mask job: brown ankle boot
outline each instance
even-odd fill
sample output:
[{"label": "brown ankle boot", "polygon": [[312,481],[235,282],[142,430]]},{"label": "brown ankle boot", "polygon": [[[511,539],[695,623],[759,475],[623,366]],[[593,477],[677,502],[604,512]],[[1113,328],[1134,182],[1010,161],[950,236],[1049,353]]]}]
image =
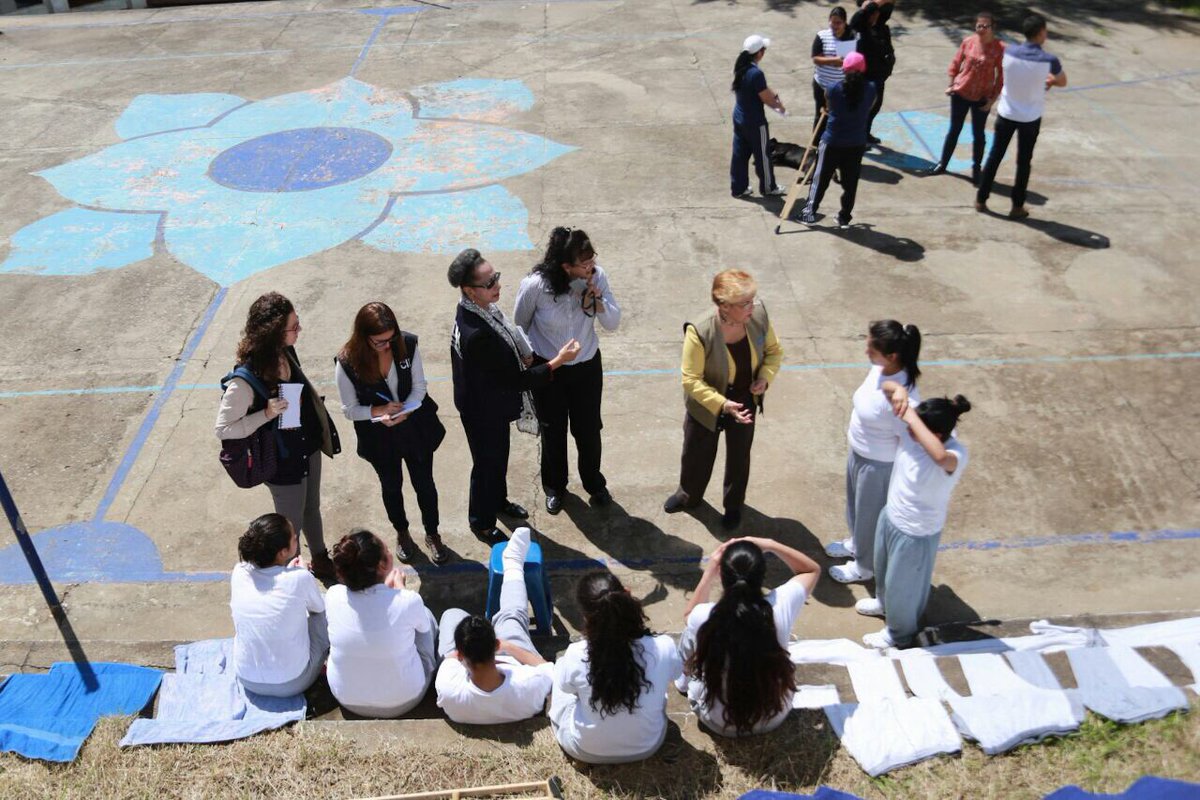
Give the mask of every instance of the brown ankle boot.
[{"label": "brown ankle boot", "polygon": [[425,542],[431,553],[431,559],[434,564],[439,566],[444,564],[450,560],[451,554],[446,546],[437,532],[427,534],[425,538]]}]

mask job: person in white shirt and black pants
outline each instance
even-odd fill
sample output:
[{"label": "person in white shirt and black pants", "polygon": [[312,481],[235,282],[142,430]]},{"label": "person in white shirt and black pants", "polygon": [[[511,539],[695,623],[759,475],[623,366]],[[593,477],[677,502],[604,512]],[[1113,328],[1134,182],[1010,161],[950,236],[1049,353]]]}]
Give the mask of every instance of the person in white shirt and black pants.
[{"label": "person in white shirt and black pants", "polygon": [[568,341],[578,340],[581,351],[572,363],[557,370],[553,381],[533,391],[541,427],[541,477],[548,513],[560,513],[568,475],[567,431],[569,427],[578,451],[579,478],[593,505],[604,506],[612,500],[601,468],[603,367],[595,325],[597,319],[606,331],[614,331],[619,325],[622,312],[609,286],[608,277],[596,260],[596,252],[585,231],[558,226],[552,231],[544,258],[519,285],[513,321],[527,334],[538,362],[550,361]]}]

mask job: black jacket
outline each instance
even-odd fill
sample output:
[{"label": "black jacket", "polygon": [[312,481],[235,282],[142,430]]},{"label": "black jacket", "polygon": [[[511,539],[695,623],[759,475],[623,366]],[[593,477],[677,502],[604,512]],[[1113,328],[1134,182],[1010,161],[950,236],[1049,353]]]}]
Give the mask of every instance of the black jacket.
[{"label": "black jacket", "polygon": [[[890,29],[887,23],[891,16],[894,7],[892,3],[880,8],[875,2],[868,2],[851,17],[850,28],[860,35],[857,49],[866,59],[866,77],[878,85],[892,74],[895,62],[895,53],[892,43]],[[872,26],[869,21],[871,14],[877,10],[879,14],[876,24]]]},{"label": "black jacket", "polygon": [[521,410],[521,392],[535,390],[547,385],[552,380],[552,372],[548,364],[540,364],[521,370],[511,346],[483,319],[458,305],[453,336],[462,352],[461,359],[452,341],[451,354],[455,404],[461,416],[484,420],[510,422],[519,418]]}]

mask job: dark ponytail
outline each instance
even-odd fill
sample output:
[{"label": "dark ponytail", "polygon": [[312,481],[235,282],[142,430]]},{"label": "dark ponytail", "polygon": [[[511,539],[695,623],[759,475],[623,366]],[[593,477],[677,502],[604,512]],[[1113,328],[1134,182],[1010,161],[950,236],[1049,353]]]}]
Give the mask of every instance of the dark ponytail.
[{"label": "dark ponytail", "polygon": [[584,615],[584,634],[587,642],[588,680],[592,690],[590,707],[604,715],[613,715],[624,709],[632,714],[636,711],[641,694],[652,687],[635,655],[634,642],[651,633],[646,626],[646,618],[640,603],[630,596],[618,579],[608,571],[596,571],[583,575],[577,587],[577,601]]},{"label": "dark ponytail", "polygon": [[533,272],[542,275],[556,297],[569,291],[570,278],[562,267],[562,263],[575,264],[592,258],[596,253],[587,234],[582,230],[559,226],[552,230],[545,253],[541,261],[533,267]]},{"label": "dark ponytail", "polygon": [[288,519],[277,513],[266,513],[252,520],[237,542],[240,561],[251,563],[260,568],[267,568],[275,565],[279,551],[291,546],[292,526]]},{"label": "dark ponytail", "polygon": [[378,576],[378,568],[384,557],[384,544],[376,535],[369,531],[361,528],[352,531],[331,548],[331,556],[339,582],[352,591],[361,591],[381,582]]},{"label": "dark ponytail", "polygon": [[843,90],[848,109],[854,109],[858,107],[863,98],[865,79],[865,75],[861,72],[856,71],[844,73],[843,81]]},{"label": "dark ponytail", "polygon": [[884,355],[898,355],[900,363],[906,374],[906,387],[910,389],[916,385],[921,372],[918,366],[921,344],[921,333],[915,325],[903,325],[895,320],[879,320],[869,323],[869,338],[875,348]]},{"label": "dark ponytail", "polygon": [[917,409],[918,416],[930,431],[945,441],[954,430],[960,417],[971,410],[971,404],[965,396],[960,394],[951,399],[944,397],[934,398],[921,402]]},{"label": "dark ponytail", "polygon": [[789,694],[795,691],[795,669],[786,650],[779,644],[772,608],[763,595],[766,561],[763,551],[755,543],[742,541],[728,546],[722,556],[720,572],[724,593],[698,631],[696,649],[688,663],[689,671],[704,684],[708,704],[718,701],[724,706],[724,724],[744,734],[784,710]]},{"label": "dark ponytail", "polygon": [[747,71],[754,62],[754,55],[744,50],[739,53],[735,62],[734,69],[734,76],[731,87],[734,92],[738,91]]}]

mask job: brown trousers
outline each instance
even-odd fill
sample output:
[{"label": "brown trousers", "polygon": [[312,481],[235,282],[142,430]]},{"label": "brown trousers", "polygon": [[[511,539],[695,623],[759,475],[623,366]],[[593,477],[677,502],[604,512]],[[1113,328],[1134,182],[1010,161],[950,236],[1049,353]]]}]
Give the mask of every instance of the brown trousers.
[{"label": "brown trousers", "polygon": [[[701,503],[713,471],[719,439],[722,433],[709,430],[687,413],[684,422],[684,440],[681,461],[680,489],[687,495],[689,505]],[[727,419],[724,430],[726,455],[723,489],[723,506],[726,511],[740,510],[744,503],[751,462],[751,450],[754,434],[755,424],[742,424]]]}]

